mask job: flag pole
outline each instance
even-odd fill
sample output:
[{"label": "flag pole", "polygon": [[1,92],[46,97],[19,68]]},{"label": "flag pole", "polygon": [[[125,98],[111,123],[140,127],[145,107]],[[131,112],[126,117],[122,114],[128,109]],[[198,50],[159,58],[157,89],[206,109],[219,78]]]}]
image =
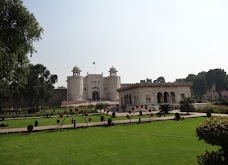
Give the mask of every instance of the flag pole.
[{"label": "flag pole", "polygon": [[93,62],[95,74],[96,74],[96,64],[97,63]]}]

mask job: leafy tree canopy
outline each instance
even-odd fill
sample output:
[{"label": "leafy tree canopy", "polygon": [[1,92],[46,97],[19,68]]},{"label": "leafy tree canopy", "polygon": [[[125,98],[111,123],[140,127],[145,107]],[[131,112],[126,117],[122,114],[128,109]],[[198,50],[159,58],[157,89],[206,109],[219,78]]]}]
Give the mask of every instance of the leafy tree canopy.
[{"label": "leafy tree canopy", "polygon": [[0,111],[1,109],[1,103],[7,100],[10,94],[13,94],[18,92],[20,88],[22,88],[25,83],[26,85],[26,76],[28,73],[28,69],[27,71],[29,61],[27,55],[32,54],[35,50],[33,44],[34,41],[38,41],[43,30],[39,25],[34,16],[34,15],[29,12],[23,4],[21,0],[1,0],[0,3]]},{"label": "leafy tree canopy", "polygon": [[[30,108],[32,108],[33,111],[37,111],[39,106],[40,101],[42,101],[42,100],[46,102],[52,96],[54,92],[54,88],[53,83],[54,85],[57,81],[57,75],[51,75],[50,71],[44,66],[41,64],[34,65],[30,64],[29,67],[29,73],[27,79],[28,79],[28,83],[23,90],[25,100],[28,100]],[[36,110],[35,108],[36,105]]]},{"label": "leafy tree canopy", "polygon": [[206,92],[211,90],[214,85],[215,87],[215,89],[221,99],[222,97],[221,92],[226,89],[228,88],[228,77],[226,73],[223,69],[212,69],[207,72],[201,72],[196,75],[194,74],[189,74],[185,79],[181,79],[181,81],[188,82],[193,82],[192,91],[195,96],[195,97],[199,98],[206,93]]}]

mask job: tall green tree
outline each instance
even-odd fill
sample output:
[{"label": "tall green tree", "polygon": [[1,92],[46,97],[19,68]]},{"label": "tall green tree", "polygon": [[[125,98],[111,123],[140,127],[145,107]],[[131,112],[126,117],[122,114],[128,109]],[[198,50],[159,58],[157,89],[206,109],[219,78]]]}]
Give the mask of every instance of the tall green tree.
[{"label": "tall green tree", "polygon": [[39,25],[34,16],[34,15],[29,12],[23,4],[21,0],[1,0],[0,3],[0,112],[1,110],[1,104],[8,100],[9,96],[14,94],[18,94],[19,89],[23,87],[26,83],[26,76],[29,72],[27,70],[29,61],[28,59],[28,55],[34,53],[35,51],[33,44],[36,41],[38,41],[43,30]]},{"label": "tall green tree", "polygon": [[221,92],[227,88],[227,84],[228,84],[226,72],[222,69],[212,69],[214,70],[209,70],[206,75],[207,86],[209,90],[211,90],[213,86],[214,85],[215,85],[215,89],[218,94],[220,99],[222,99],[222,95]]},{"label": "tall green tree", "polygon": [[31,112],[35,112],[38,111],[39,105],[41,101],[48,101],[48,100],[54,93],[54,88],[53,83],[54,85],[57,81],[57,75],[52,75],[48,69],[44,66],[41,64],[34,65],[30,64],[29,69],[29,73],[27,79],[28,79],[28,83],[23,90],[25,100],[27,100],[28,101]]},{"label": "tall green tree", "polygon": [[191,90],[192,88],[192,92],[195,97],[201,99],[202,95],[206,93],[208,89],[207,86],[206,76],[206,72],[201,72],[199,73],[198,74],[198,75],[193,74],[189,74],[187,78],[186,77],[186,82],[192,82],[193,84]]}]

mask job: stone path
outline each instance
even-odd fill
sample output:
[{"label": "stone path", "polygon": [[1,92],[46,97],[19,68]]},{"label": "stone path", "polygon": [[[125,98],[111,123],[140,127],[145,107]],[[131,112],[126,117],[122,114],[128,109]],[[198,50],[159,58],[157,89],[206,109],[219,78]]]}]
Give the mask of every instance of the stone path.
[{"label": "stone path", "polygon": [[[49,130],[67,129],[72,129],[74,128],[73,124],[64,124],[66,125],[62,125],[62,127],[59,125],[46,126],[42,126],[34,127],[33,132]],[[87,127],[101,126],[105,126],[107,125],[107,121],[103,122],[99,122],[83,123],[76,124],[76,128]],[[27,128],[12,128],[8,129],[0,129],[0,134],[17,133],[27,132]],[[141,122],[159,121],[168,120],[173,120],[174,118],[173,116],[169,116],[167,117],[154,117],[150,119],[151,118],[141,118]],[[139,123],[139,119],[132,119],[131,122],[128,118],[128,120],[121,120],[113,121],[112,123],[115,125],[124,124],[135,123]],[[206,114],[204,113],[193,113],[190,115],[182,116],[185,118],[193,118],[206,116]],[[120,113],[115,114],[119,117]],[[124,114],[126,117],[127,112],[126,114],[122,113],[121,114]],[[219,115],[221,114],[217,114],[215,115]],[[226,116],[228,115],[224,115],[222,116]]]}]

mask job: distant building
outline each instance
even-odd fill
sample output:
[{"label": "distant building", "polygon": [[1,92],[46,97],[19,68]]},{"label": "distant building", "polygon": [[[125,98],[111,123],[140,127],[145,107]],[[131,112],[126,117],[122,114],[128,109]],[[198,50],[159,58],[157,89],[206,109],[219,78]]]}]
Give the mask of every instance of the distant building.
[{"label": "distant building", "polygon": [[77,66],[72,69],[73,75],[71,76],[67,76],[67,101],[76,101],[91,100],[89,101],[104,100],[115,101],[119,99],[117,89],[120,88],[120,76],[117,76],[117,72],[116,68],[112,67],[111,67],[109,71],[110,75],[107,77],[103,77],[103,73],[101,74],[88,74],[87,72],[87,76],[84,77],[80,75],[81,71]]},{"label": "distant building", "polygon": [[56,89],[66,89],[66,87],[62,86],[61,86]]},{"label": "distant building", "polygon": [[119,93],[119,104],[122,106],[127,106],[125,107],[140,105],[156,106],[157,105],[166,103],[173,104],[179,104],[180,100],[184,97],[191,97],[191,92],[190,88],[192,84],[193,83],[189,83],[185,82],[186,83],[139,83],[127,85],[117,90]]},{"label": "distant building", "polygon": [[[215,85],[213,85],[211,89],[212,90],[207,91],[203,96],[203,98],[207,99],[211,99],[214,100],[219,99],[219,96],[217,91],[216,93]],[[228,99],[228,91],[227,90],[223,90],[221,93],[223,99]]]}]

